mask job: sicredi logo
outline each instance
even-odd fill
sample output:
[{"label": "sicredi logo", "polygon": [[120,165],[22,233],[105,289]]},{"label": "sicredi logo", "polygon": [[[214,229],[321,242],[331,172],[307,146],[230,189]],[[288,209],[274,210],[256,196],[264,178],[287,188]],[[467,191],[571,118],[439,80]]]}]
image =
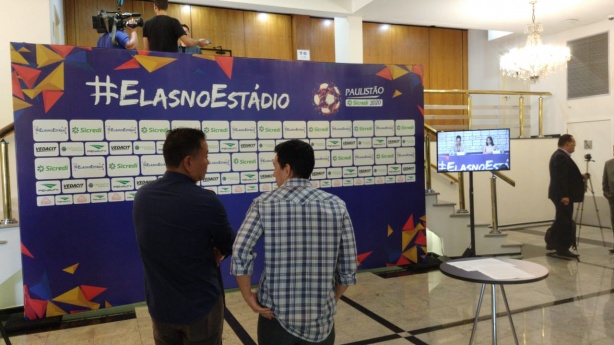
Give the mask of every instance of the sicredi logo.
[{"label": "sicredi logo", "polygon": [[50,157],[57,156],[59,155],[58,144],[56,143],[35,143],[34,146],[34,155],[37,157]]},{"label": "sicredi logo", "polygon": [[78,180],[66,180],[62,181],[62,193],[67,194],[81,193],[85,193],[87,189],[86,188],[86,182],[83,178]]},{"label": "sicredi logo", "polygon": [[45,195],[60,194],[61,192],[61,185],[59,180],[50,180],[52,181],[36,182],[36,194],[39,195]]},{"label": "sicredi logo", "polygon": [[376,164],[394,164],[395,162],[395,149],[391,148],[389,149],[376,149],[375,154]]},{"label": "sicredi logo", "polygon": [[73,157],[72,160],[72,176],[76,178],[83,178],[102,177],[106,175],[106,166],[104,157]]},{"label": "sicredi logo", "polygon": [[60,157],[62,158],[39,158],[35,159],[34,163],[35,167],[35,178],[38,180],[59,179],[63,179],[70,178],[71,173],[70,170],[70,162],[69,158]]},{"label": "sicredi logo", "polygon": [[107,158],[107,172],[108,176],[114,177],[121,176],[135,176],[140,175],[140,165],[138,156],[111,156]]},{"label": "sicredi logo", "polygon": [[63,156],[82,156],[85,154],[84,143],[78,142],[67,142],[63,143],[60,143],[60,155]]},{"label": "sicredi logo", "polygon": [[[110,180],[106,178],[102,179],[88,179],[86,183],[87,183],[87,191],[91,193],[108,192],[111,189]],[[104,194],[106,197],[106,193]]]},{"label": "sicredi logo", "polygon": [[243,171],[258,170],[258,157],[257,153],[237,153],[232,155],[232,170],[237,171]]},{"label": "sicredi logo", "polygon": [[52,142],[67,141],[69,137],[68,121],[64,120],[32,120],[33,135],[33,139],[35,142],[50,141]]},{"label": "sicredi logo", "polygon": [[351,150],[335,150],[331,152],[332,166],[336,167],[349,166],[353,165],[353,161],[352,152]]},{"label": "sicredi logo", "polygon": [[202,121],[202,129],[206,136],[207,140],[222,140],[230,138],[229,123],[228,121]]},{"label": "sicredi logo", "polygon": [[170,129],[170,125],[169,121],[165,120],[143,120],[139,122],[140,130],[139,128],[140,136],[141,140],[165,140],[166,134]]},{"label": "sicredi logo", "polygon": [[410,136],[415,135],[415,121],[413,120],[397,120],[396,123],[396,135],[399,136]]},{"label": "sicredi logo", "polygon": [[282,139],[282,125],[281,121],[258,121],[258,137],[261,139]]},{"label": "sicredi logo", "polygon": [[308,137],[311,138],[327,138],[329,137],[330,127],[330,123],[327,121],[308,121],[307,124]]},{"label": "sicredi logo", "polygon": [[104,125],[102,120],[71,120],[70,123],[71,140],[76,141],[99,141],[104,140]]},{"label": "sicredi logo", "polygon": [[374,132],[374,128],[373,121],[366,121],[363,120],[359,121],[354,121],[353,124],[353,135],[356,137],[372,137]]},{"label": "sicredi logo", "polygon": [[86,142],[85,145],[85,154],[88,155],[108,155],[109,153],[108,143],[106,142]]}]

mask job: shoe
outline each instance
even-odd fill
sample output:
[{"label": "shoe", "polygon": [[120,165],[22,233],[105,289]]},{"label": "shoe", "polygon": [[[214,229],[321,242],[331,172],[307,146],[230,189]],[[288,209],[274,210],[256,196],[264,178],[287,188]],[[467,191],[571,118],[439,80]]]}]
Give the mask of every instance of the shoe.
[{"label": "shoe", "polygon": [[579,257],[579,255],[575,254],[568,250],[557,250],[555,254],[562,257],[575,258]]},{"label": "shoe", "polygon": [[553,244],[551,244],[547,243],[546,246],[546,250],[554,250],[555,248]]}]

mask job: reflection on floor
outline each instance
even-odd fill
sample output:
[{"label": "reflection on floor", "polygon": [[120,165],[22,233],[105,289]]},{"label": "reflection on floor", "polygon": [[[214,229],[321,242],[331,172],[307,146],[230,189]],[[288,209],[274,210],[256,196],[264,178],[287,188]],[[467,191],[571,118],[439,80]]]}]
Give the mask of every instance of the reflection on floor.
[{"label": "reflection on floor", "polygon": [[[546,266],[551,273],[547,279],[535,283],[505,286],[519,341],[523,344],[614,344],[614,256],[609,253],[612,243],[612,230],[583,226],[578,251],[581,260],[566,260],[548,257],[543,244],[544,226],[506,232],[510,239],[525,243],[523,251],[524,259]],[[386,278],[370,273],[359,273],[359,284],[349,289],[339,305],[336,321],[336,344],[468,344],[481,285],[452,279],[434,270],[425,273],[393,276]],[[104,323],[92,321],[86,326],[67,328],[64,322],[60,329],[36,331],[26,334],[10,334],[12,344],[44,345],[67,344],[154,344],[149,316],[146,307],[138,307],[123,320]],[[227,292],[227,313],[224,328],[224,345],[256,344],[256,317],[243,301],[239,292]],[[487,290],[481,310],[475,344],[492,344],[490,297]],[[514,344],[508,318],[502,313],[497,314],[498,344]],[[504,312],[502,300],[497,302],[500,312]]]}]

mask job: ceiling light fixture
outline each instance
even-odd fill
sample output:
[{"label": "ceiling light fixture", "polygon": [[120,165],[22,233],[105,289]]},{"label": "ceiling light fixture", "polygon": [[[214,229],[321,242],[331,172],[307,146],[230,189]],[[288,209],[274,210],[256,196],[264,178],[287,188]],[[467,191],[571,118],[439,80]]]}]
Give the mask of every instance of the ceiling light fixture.
[{"label": "ceiling light fixture", "polygon": [[538,0],[533,0],[529,2],[532,6],[532,23],[527,25],[525,32],[527,35],[526,45],[521,48],[514,48],[500,58],[500,69],[504,75],[521,79],[527,82],[536,83],[543,77],[545,77],[566,65],[570,58],[570,51],[568,47],[564,46],[543,45],[539,34],[543,31],[543,24],[535,22],[535,4]]}]

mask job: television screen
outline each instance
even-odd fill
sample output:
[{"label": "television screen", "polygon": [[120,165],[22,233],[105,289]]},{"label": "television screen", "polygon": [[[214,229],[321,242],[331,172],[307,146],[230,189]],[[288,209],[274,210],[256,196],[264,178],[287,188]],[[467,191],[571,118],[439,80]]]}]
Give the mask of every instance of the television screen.
[{"label": "television screen", "polygon": [[510,170],[510,129],[489,129],[442,132],[437,132],[437,172],[445,172],[484,171],[506,170]]}]

